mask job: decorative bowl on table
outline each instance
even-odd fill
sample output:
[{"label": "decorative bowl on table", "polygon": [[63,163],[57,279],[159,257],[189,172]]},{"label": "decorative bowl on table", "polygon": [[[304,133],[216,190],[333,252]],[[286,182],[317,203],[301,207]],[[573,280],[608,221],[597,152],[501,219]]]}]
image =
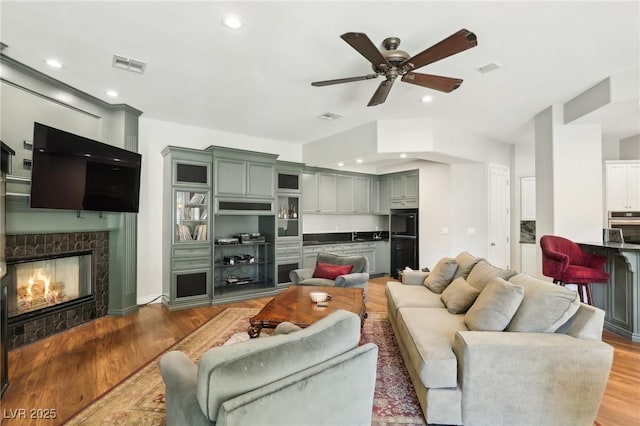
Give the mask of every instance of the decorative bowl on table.
[{"label": "decorative bowl on table", "polygon": [[309,295],[312,301],[316,303],[321,302],[325,302],[328,298],[328,293],[324,292],[323,292],[314,291],[309,293]]}]

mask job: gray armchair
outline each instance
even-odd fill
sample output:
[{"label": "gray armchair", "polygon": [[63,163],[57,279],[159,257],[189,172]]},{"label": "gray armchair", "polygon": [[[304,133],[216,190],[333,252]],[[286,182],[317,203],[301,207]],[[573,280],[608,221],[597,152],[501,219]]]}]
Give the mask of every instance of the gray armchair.
[{"label": "gray armchair", "polygon": [[368,271],[368,262],[366,257],[361,255],[343,256],[328,253],[320,252],[317,256],[316,264],[320,262],[335,265],[353,265],[351,273],[337,276],[334,280],[323,278],[313,278],[315,268],[308,268],[292,270],[289,274],[292,284],[338,287],[352,287],[363,288],[364,294],[364,301],[367,302],[367,293],[369,276]]},{"label": "gray armchair", "polygon": [[205,352],[196,366],[183,352],[173,351],[162,356],[159,365],[166,388],[167,426],[184,425],[199,426],[216,424],[221,425],[371,425],[378,347],[371,343],[359,346],[361,321],[358,315],[340,309],[302,330],[290,323],[282,323],[276,328],[274,336],[258,338],[228,346],[214,347]]}]

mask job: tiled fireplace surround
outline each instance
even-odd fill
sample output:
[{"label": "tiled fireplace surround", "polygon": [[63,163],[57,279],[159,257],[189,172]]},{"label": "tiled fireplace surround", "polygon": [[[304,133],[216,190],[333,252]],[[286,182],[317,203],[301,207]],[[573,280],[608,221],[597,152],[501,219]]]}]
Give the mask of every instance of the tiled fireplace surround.
[{"label": "tiled fireplace surround", "polygon": [[9,350],[28,344],[107,314],[108,300],[109,232],[104,230],[99,232],[83,232],[36,234],[6,235],[6,257],[7,263],[49,255],[68,254],[85,251],[91,251],[93,255],[93,266],[95,285],[93,299],[76,304],[68,305],[61,305],[59,309],[40,315],[23,319],[17,318],[13,322],[10,318],[7,334],[8,341],[7,345]]}]

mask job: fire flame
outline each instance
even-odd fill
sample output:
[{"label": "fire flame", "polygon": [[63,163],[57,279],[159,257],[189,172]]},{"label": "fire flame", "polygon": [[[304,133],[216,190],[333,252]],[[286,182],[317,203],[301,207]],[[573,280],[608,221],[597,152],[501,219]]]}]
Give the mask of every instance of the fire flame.
[{"label": "fire flame", "polygon": [[[27,285],[24,288],[25,293],[20,297],[27,306],[31,306],[33,302],[38,301],[36,299],[43,300],[50,304],[54,304],[58,298],[59,292],[51,288],[51,276],[42,269],[36,269],[27,281]],[[42,294],[34,294],[34,287],[38,286],[42,286]]]}]

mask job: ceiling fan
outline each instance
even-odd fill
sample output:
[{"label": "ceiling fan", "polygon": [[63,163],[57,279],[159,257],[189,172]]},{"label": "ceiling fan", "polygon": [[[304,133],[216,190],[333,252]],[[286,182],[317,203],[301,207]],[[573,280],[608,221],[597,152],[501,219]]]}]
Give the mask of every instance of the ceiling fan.
[{"label": "ceiling fan", "polygon": [[396,37],[386,38],[382,43],[385,50],[379,50],[365,33],[347,32],[340,37],[371,62],[374,73],[361,76],[313,82],[310,85],[317,87],[371,79],[376,78],[380,75],[385,77],[385,81],[381,82],[367,106],[374,106],[384,103],[396,78],[401,75],[401,81],[448,93],[458,88],[464,80],[460,79],[434,75],[417,73],[412,71],[434,62],[476,46],[477,38],[475,34],[465,29],[462,29],[452,35],[412,57],[405,51],[397,49],[400,43],[400,39]]}]

